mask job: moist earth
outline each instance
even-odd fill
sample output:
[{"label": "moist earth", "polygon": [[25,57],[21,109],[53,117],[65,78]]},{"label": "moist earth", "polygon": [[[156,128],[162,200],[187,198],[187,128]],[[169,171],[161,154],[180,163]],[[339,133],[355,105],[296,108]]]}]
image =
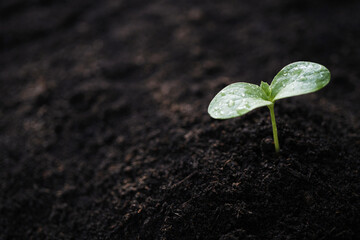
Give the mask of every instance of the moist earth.
[{"label": "moist earth", "polygon": [[[175,1],[153,0],[115,1],[1,0],[0,8],[0,239],[309,239],[360,239],[360,184],[359,179],[360,157],[359,113],[360,99],[360,30],[360,3],[356,1],[287,1],[283,0],[249,1]],[[281,151],[277,156],[274,152],[270,115],[267,108],[257,109],[242,117],[223,121],[211,119],[207,113],[207,106],[216,93],[230,83],[241,81],[259,84],[261,80],[269,82],[283,66],[298,60],[318,62],[327,67],[332,73],[331,83],[319,92],[278,101],[275,105]]]}]

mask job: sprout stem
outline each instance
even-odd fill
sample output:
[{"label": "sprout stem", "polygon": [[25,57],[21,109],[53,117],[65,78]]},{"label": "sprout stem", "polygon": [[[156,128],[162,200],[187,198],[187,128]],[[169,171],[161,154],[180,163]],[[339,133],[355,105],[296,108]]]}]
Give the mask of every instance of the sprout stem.
[{"label": "sprout stem", "polygon": [[270,111],[272,125],[273,131],[273,136],[274,140],[275,148],[276,153],[278,153],[280,149],[279,144],[277,130],[276,122],[275,118],[274,107],[274,103],[270,105],[268,105],[268,107]]}]

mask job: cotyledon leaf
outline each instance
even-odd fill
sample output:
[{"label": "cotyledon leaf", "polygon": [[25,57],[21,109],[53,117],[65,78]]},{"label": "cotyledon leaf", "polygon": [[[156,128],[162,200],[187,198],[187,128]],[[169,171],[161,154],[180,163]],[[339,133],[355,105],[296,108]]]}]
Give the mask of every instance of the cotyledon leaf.
[{"label": "cotyledon leaf", "polygon": [[213,99],[210,104],[208,108],[208,112],[210,116],[216,119],[227,119],[243,115],[252,110],[259,107],[270,105],[273,103],[266,100],[266,96],[259,86],[249,83],[240,82],[229,85],[220,91]]},{"label": "cotyledon leaf", "polygon": [[300,95],[309,93],[314,92],[322,88],[328,84],[330,80],[330,74],[329,70],[325,67],[321,65],[316,63],[310,62],[299,61],[290,64],[284,67],[274,78],[270,86],[271,90],[271,99],[272,101],[288,97]]}]

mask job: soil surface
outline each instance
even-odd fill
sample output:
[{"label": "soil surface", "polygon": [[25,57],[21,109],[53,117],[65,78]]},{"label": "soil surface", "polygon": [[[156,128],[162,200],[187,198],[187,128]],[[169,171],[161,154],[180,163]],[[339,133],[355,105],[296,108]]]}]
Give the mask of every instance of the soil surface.
[{"label": "soil surface", "polygon": [[[283,0],[245,1],[207,1],[123,0],[86,1],[0,0],[0,239],[252,239],[360,239],[360,27],[360,1],[293,1]],[[283,66],[300,59],[321,63],[332,72],[331,83],[320,91],[312,94],[281,100],[275,106],[281,149],[280,155],[274,154],[270,116],[268,108],[260,108],[242,117],[223,121],[211,119],[207,113],[208,104],[217,92],[228,84],[239,81],[254,83],[269,82]]]}]

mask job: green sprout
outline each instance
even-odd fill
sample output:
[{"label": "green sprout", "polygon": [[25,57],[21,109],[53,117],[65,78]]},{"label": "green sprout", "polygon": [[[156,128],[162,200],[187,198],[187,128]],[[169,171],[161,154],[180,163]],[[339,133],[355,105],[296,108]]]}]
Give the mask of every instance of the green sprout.
[{"label": "green sprout", "polygon": [[330,73],[328,69],[320,64],[310,62],[300,61],[290,64],[284,67],[274,78],[271,85],[262,81],[260,86],[243,82],[234,83],[229,85],[220,91],[213,99],[209,105],[208,112],[212,118],[219,119],[229,119],[243,115],[254,109],[265,106],[269,107],[272,125],[275,150],[278,153],[280,149],[274,111],[274,104],[276,100],[309,93],[314,92],[322,88],[328,84],[330,80]]}]

